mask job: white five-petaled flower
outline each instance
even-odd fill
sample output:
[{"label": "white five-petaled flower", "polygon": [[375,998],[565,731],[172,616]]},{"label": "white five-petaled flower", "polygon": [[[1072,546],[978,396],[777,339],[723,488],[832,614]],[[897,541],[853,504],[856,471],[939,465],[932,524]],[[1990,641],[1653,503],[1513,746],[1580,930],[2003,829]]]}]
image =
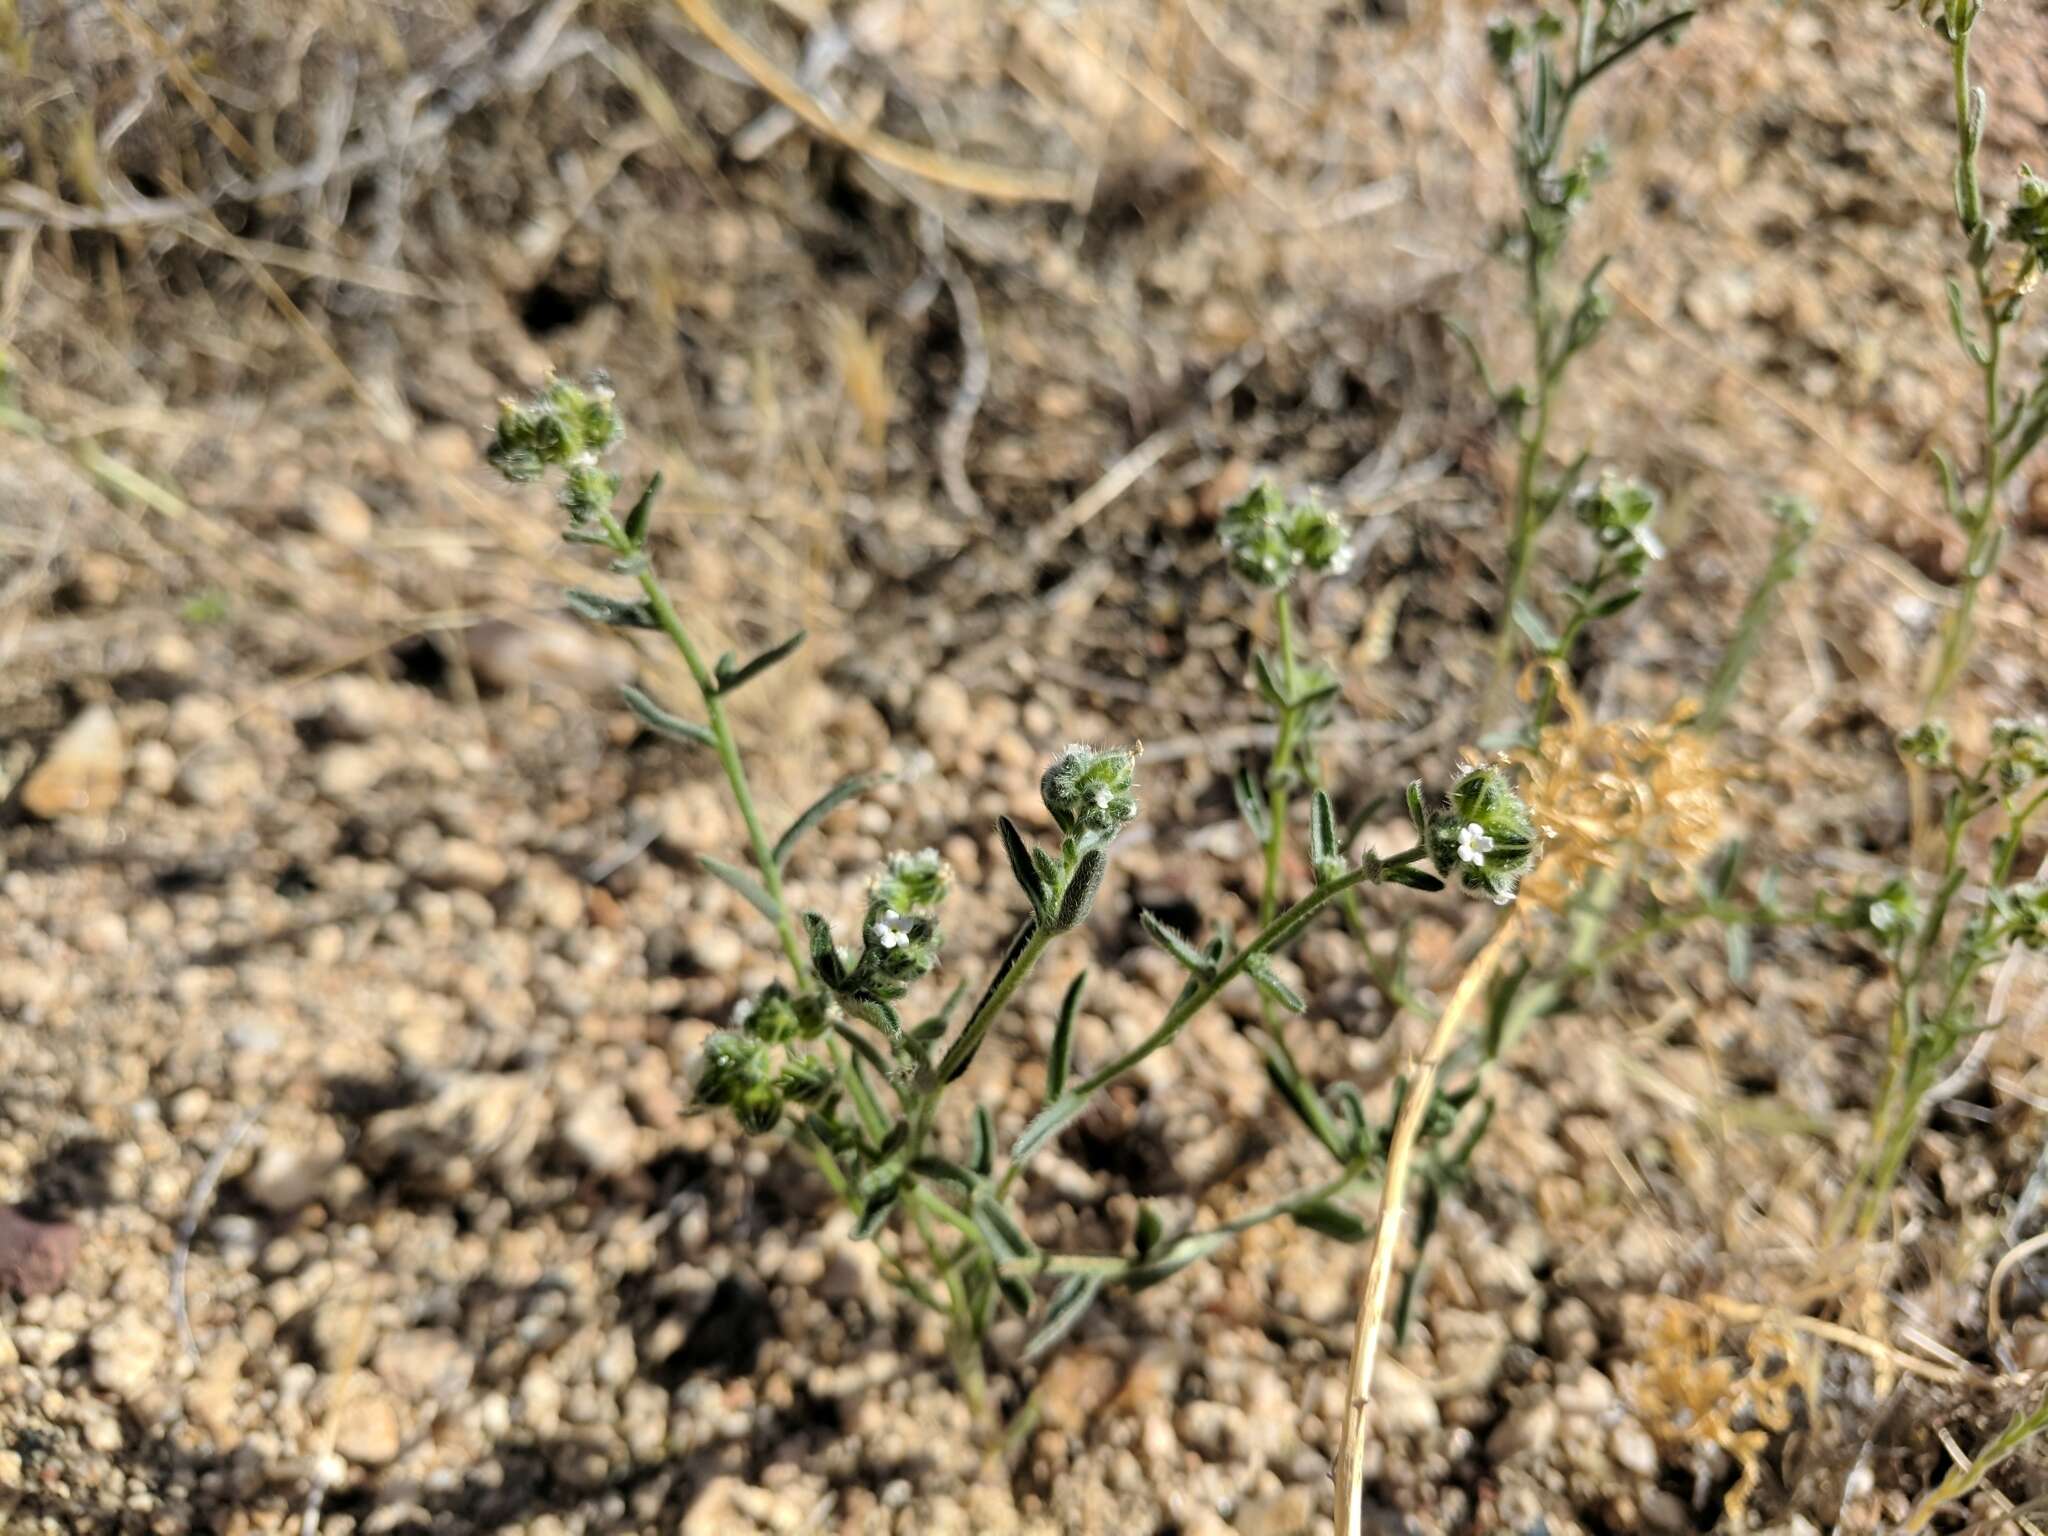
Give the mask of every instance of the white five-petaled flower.
[{"label": "white five-petaled flower", "polygon": [[1098,786],[1094,792],[1094,803],[1098,809],[1107,809],[1111,803],[1112,795],[1110,790],[1105,786]]},{"label": "white five-petaled flower", "polygon": [[885,951],[910,943],[909,933],[910,921],[891,908],[873,927],[874,938]]},{"label": "white five-petaled flower", "polygon": [[1493,850],[1495,842],[1478,823],[1469,823],[1459,832],[1458,855],[1461,861],[1477,866],[1483,866],[1485,854]]}]

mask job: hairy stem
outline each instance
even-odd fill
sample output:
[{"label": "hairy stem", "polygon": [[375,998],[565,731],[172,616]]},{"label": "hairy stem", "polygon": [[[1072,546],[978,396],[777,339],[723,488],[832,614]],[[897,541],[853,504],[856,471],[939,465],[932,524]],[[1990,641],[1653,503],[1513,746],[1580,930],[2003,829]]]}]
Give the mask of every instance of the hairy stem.
[{"label": "hairy stem", "polygon": [[614,514],[605,511],[600,524],[621,559],[638,559],[637,580],[657,623],[683,659],[699,691],[720,762],[747,832],[753,858],[763,889],[775,911],[775,925],[783,949],[800,983],[809,975],[808,956],[784,897],[780,870],[761,822],[716,680],[683,625],[650,561],[638,553]]}]

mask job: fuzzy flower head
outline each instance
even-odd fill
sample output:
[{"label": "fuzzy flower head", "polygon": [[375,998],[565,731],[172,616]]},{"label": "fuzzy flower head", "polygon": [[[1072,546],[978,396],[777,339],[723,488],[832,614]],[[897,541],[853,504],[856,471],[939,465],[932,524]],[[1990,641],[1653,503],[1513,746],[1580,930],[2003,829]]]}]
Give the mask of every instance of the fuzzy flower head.
[{"label": "fuzzy flower head", "polygon": [[1428,817],[1424,839],[1431,860],[1441,877],[1457,880],[1467,889],[1503,905],[1513,899],[1518,882],[1534,860],[1536,842],[1529,811],[1499,766],[1466,764],[1439,807]]},{"label": "fuzzy flower head", "polygon": [[952,877],[951,870],[935,849],[926,848],[918,853],[893,853],[870,886],[871,899],[899,912],[934,912],[941,906],[949,893]]},{"label": "fuzzy flower head", "polygon": [[2005,238],[2023,247],[2024,258],[2036,266],[2048,265],[2048,182],[2034,174],[2031,168],[2023,165],[2020,170],[2017,196],[2008,214],[2003,231]]},{"label": "fuzzy flower head", "polygon": [[1218,534],[1236,574],[1252,586],[1275,591],[1288,585],[1299,569],[1334,575],[1348,570],[1352,556],[1349,527],[1335,512],[1311,502],[1289,505],[1269,482],[1262,482],[1245,497],[1224,512]]},{"label": "fuzzy flower head", "polygon": [[937,965],[942,936],[934,920],[926,915],[890,907],[884,900],[870,900],[862,927],[863,948],[849,989],[861,995],[888,1000],[902,998],[912,983],[930,973]]},{"label": "fuzzy flower head", "polygon": [[1900,735],[1896,744],[1898,752],[1909,761],[1930,769],[1949,767],[1952,762],[1952,737],[1949,727],[1941,721],[1928,721]]},{"label": "fuzzy flower head", "polygon": [[781,983],[772,983],[757,996],[743,1001],[733,1010],[732,1023],[753,1039],[769,1045],[781,1044],[792,1040],[817,1038],[829,1024],[829,1003],[823,994],[814,992],[793,997]]},{"label": "fuzzy flower head", "polygon": [[777,1079],[777,1088],[789,1102],[809,1107],[817,1107],[829,1103],[838,1093],[838,1079],[832,1064],[822,1057],[791,1053],[786,1056],[783,1068]]},{"label": "fuzzy flower head", "polygon": [[1041,797],[1061,832],[1100,845],[1112,840],[1137,814],[1135,751],[1117,748],[1098,750],[1083,744],[1070,744],[1052,761],[1041,779]]},{"label": "fuzzy flower head", "polygon": [[2005,718],[1995,721],[1991,730],[1991,767],[2004,789],[2015,790],[2048,775],[2048,723],[2039,717],[2025,719]]},{"label": "fuzzy flower head", "polygon": [[588,468],[624,435],[611,384],[600,374],[583,386],[552,377],[541,393],[530,402],[504,401],[487,458],[506,478],[521,483],[539,480],[548,468]]}]

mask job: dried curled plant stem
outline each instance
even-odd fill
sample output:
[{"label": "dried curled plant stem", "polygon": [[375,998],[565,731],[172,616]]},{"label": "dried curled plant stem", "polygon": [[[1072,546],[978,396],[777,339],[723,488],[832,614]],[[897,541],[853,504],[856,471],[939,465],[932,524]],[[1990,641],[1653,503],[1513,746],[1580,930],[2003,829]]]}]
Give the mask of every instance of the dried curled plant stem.
[{"label": "dried curled plant stem", "polygon": [[1445,1006],[1410,1077],[1388,1149],[1380,1213],[1367,1268],[1367,1277],[1355,1324],[1346,1408],[1337,1467],[1336,1536],[1358,1536],[1363,1529],[1363,1509],[1365,1420],[1381,1330],[1386,1317],[1405,1212],[1406,1193],[1420,1135],[1434,1097],[1437,1075],[1460,1037],[1461,1030],[1517,936],[1518,923],[1510,915],[1467,966]]}]

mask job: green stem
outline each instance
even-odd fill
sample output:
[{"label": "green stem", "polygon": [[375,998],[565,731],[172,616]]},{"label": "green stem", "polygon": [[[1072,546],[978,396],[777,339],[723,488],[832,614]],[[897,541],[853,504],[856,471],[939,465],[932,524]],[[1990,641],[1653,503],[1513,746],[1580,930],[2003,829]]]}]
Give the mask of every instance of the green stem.
[{"label": "green stem", "polygon": [[1958,213],[1970,248],[1972,273],[1986,339],[1978,360],[1984,396],[1983,488],[1977,504],[1967,512],[1969,536],[1956,604],[1944,627],[1935,671],[1923,708],[1923,718],[1941,711],[1968,658],[1979,588],[1990,573],[1995,548],[2004,530],[1998,515],[1998,494],[2006,475],[2001,473],[1999,446],[1999,387],[2005,325],[2000,316],[1983,227],[1984,219],[1977,163],[1977,148],[1970,129],[1969,30],[1964,28],[1951,42],[1957,145]]},{"label": "green stem", "polygon": [[[1274,1201],[1197,1233],[1187,1234],[1175,1241],[1182,1243],[1239,1234],[1254,1226],[1342,1196],[1369,1175],[1372,1165],[1362,1160],[1347,1164],[1336,1176],[1320,1185]],[[1157,1256],[1130,1257],[1125,1255],[1080,1253],[1066,1254],[1043,1252],[1029,1258],[1006,1261],[999,1266],[1001,1273],[1029,1278],[1038,1275],[1096,1275],[1111,1281],[1149,1266]]]},{"label": "green stem", "polygon": [[753,857],[764,891],[775,910],[775,925],[784,951],[800,983],[809,976],[808,953],[797,932],[784,896],[780,869],[763,828],[723,703],[718,684],[682,623],[650,561],[638,552],[613,513],[602,513],[601,526],[621,559],[638,559],[637,581],[659,626],[681,656],[700,692],[715,748],[746,829]]}]

